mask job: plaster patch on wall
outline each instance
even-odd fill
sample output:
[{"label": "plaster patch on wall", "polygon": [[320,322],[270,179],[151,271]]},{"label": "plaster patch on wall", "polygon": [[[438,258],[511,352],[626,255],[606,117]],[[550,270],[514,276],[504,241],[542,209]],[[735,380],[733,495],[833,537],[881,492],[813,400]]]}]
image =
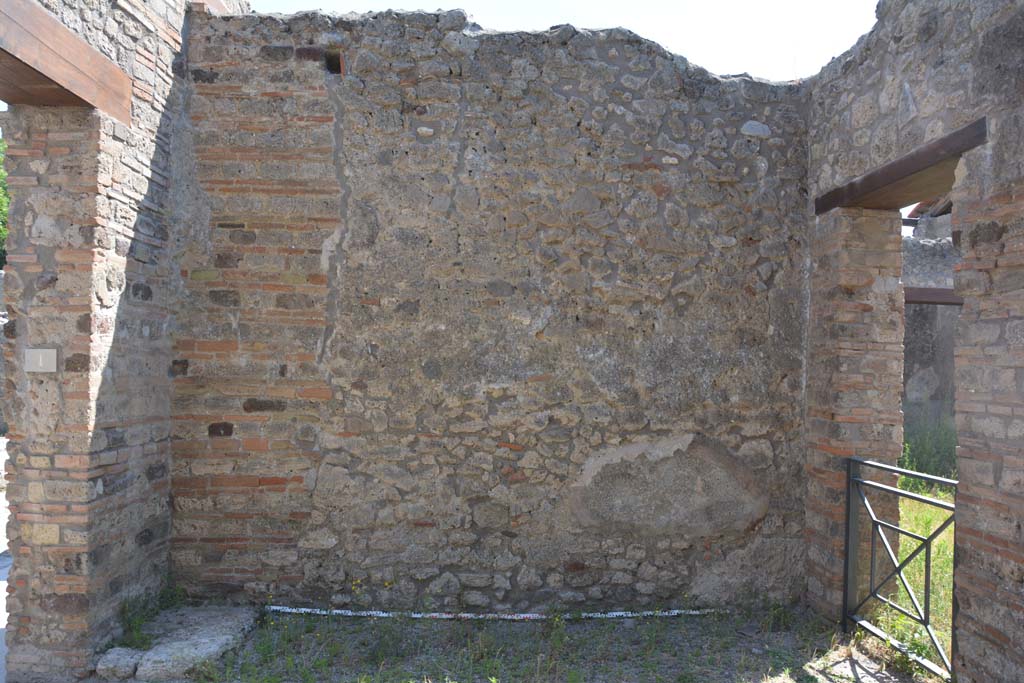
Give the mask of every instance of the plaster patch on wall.
[{"label": "plaster patch on wall", "polygon": [[645,456],[649,462],[654,462],[673,455],[678,451],[688,449],[694,438],[694,434],[685,434],[658,441],[643,441],[600,451],[585,462],[580,476],[573,486],[584,487],[591,485],[596,477],[606,466],[622,462],[634,462],[641,456]]},{"label": "plaster patch on wall", "polygon": [[756,483],[724,447],[706,438],[692,434],[683,434],[656,441],[630,444],[599,452],[585,463],[580,477],[570,488],[569,503],[578,521],[585,526],[612,527],[622,531],[648,535],[668,535],[693,539],[728,535],[745,531],[759,522],[767,512],[768,500]]}]

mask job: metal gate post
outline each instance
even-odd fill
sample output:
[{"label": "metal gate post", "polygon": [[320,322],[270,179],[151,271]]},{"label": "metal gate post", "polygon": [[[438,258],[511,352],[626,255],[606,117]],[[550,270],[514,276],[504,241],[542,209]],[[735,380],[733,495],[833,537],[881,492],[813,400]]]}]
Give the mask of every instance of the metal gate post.
[{"label": "metal gate post", "polygon": [[856,490],[855,478],[860,477],[860,464],[855,458],[849,457],[846,461],[846,503],[845,526],[845,557],[841,624],[844,632],[849,632],[850,625],[849,610],[852,605],[858,604],[858,558],[860,553],[858,516],[855,512],[854,505]]}]

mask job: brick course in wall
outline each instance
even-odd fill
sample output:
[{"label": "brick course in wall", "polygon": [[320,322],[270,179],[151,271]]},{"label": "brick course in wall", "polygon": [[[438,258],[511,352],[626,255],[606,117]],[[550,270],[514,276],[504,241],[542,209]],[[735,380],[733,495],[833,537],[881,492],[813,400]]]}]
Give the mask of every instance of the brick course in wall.
[{"label": "brick course in wall", "polygon": [[[174,558],[176,575],[192,587],[192,576],[200,579],[206,592],[230,592],[262,581],[257,593],[302,582],[305,570],[296,565],[299,536],[311,517],[309,494],[318,460],[315,429],[334,392],[317,365],[328,314],[328,282],[321,254],[324,243],[339,230],[342,191],[334,164],[334,113],[328,99],[322,50],[313,50],[314,60],[295,59],[292,47],[259,51],[265,61],[253,61],[244,47],[195,45],[190,66],[193,84],[191,119],[198,175],[208,205],[206,224],[193,226],[181,271],[192,316],[182,322],[174,347]],[[263,83],[248,89],[224,76],[225,69],[239,74],[265,66],[272,70]],[[222,20],[211,19],[196,29],[203,33]]]},{"label": "brick course in wall", "polygon": [[1015,321],[1020,315],[1019,235],[1024,173],[1024,11],[1019,2],[1003,1],[970,3],[888,0],[879,4],[877,27],[853,49],[827,66],[811,85],[809,184],[815,195],[847,181],[979,117],[987,117],[989,143],[965,155],[957,171],[953,194],[953,229],[972,236],[961,243],[966,255],[955,281],[964,303],[956,335],[956,410],[960,486],[957,499],[954,640],[954,666],[959,681],[1015,681],[1024,678],[1018,643],[1024,642],[1024,599],[1021,592],[1024,495],[1017,485],[1021,459],[1019,404],[1024,385],[1019,380],[1021,357],[1015,350]]},{"label": "brick course in wall", "polygon": [[[166,199],[171,170],[170,118],[181,103],[176,100],[173,62],[180,55],[184,2],[127,2],[111,7],[69,2],[43,2],[45,7],[133,78],[132,119],[130,127],[89,109],[15,107],[3,117],[13,197],[6,294],[9,316],[4,353],[7,378],[5,416],[11,428],[8,499],[12,512],[8,531],[14,560],[10,581],[7,681],[44,681],[91,672],[96,651],[120,634],[120,606],[126,598],[153,594],[167,581],[170,526],[170,335],[177,271],[168,263],[169,209]],[[21,364],[26,348],[57,348],[57,373],[27,373]]]},{"label": "brick course in wall", "polygon": [[[811,306],[808,347],[806,536],[808,541],[807,586],[810,603],[832,618],[840,618],[844,571],[846,458],[856,456],[895,465],[902,448],[901,394],[903,370],[903,290],[900,278],[901,251],[900,218],[897,212],[856,209],[837,209],[819,217],[812,243]],[[896,522],[899,515],[882,501],[871,501],[885,520]]]},{"label": "brick course in wall", "polygon": [[956,349],[958,460],[960,484],[957,494],[955,592],[956,667],[961,681],[1020,680],[1024,675],[1024,659],[1017,645],[1024,634],[1024,454],[1024,399],[1024,370],[1020,369],[1024,342],[1024,302],[1021,298],[1024,267],[1024,183],[1003,186],[1000,192],[981,200],[970,192],[984,187],[978,182],[957,190],[961,199],[953,219],[964,232],[965,258],[957,273],[956,287],[966,299],[959,324],[963,342]]},{"label": "brick course in wall", "polygon": [[[10,517],[7,536],[14,562],[8,581],[8,666],[14,681],[19,675],[66,669],[87,670],[92,624],[90,610],[90,519],[97,509],[100,486],[89,455],[96,386],[89,365],[93,350],[89,333],[93,260],[90,237],[95,229],[98,186],[99,117],[85,110],[50,110],[4,121],[10,187],[14,199],[4,291],[10,320],[5,327],[5,419],[10,425],[7,470]],[[25,373],[20,362],[26,348],[59,346],[57,374]]]}]

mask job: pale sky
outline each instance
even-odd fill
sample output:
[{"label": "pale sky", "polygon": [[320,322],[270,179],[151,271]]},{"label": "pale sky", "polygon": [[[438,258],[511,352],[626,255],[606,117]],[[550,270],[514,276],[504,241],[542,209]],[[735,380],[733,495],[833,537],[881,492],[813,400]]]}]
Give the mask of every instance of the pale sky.
[{"label": "pale sky", "polygon": [[[485,30],[544,30],[552,26],[569,23],[579,28],[605,28],[621,26],[655,42],[718,75],[745,73],[772,80],[790,80],[814,75],[832,58],[847,50],[874,25],[876,0],[632,0],[626,3],[603,0],[449,0],[441,9],[463,8]],[[389,9],[438,9],[438,0],[250,0],[255,11],[289,13],[317,9],[338,13],[361,12]]]}]

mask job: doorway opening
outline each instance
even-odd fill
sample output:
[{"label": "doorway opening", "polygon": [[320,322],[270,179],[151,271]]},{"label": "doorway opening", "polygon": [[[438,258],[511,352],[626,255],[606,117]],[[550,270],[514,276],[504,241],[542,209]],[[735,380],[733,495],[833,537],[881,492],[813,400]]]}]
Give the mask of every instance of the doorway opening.
[{"label": "doorway opening", "polygon": [[[902,341],[902,355],[878,363],[897,363],[902,371],[878,373],[889,381],[902,379],[896,428],[886,432],[885,420],[864,430],[877,434],[888,433],[899,439],[899,457],[892,462],[892,448],[879,448],[879,454],[855,453],[847,462],[846,556],[843,597],[843,626],[860,628],[880,638],[938,676],[949,677],[954,650],[954,514],[956,489],[955,352],[960,300],[955,291],[953,273],[960,260],[958,232],[953,220],[951,194],[960,155],[987,140],[987,122],[983,118],[816,199],[818,215],[837,209],[871,209],[877,222],[902,227],[898,282],[892,283],[904,296],[891,299],[892,330],[876,329],[877,342]],[[869,244],[858,258],[861,266],[879,265],[868,280],[892,278],[892,246],[879,246],[877,255]],[[872,301],[869,287],[862,303],[868,310],[877,309],[877,293],[888,286],[875,282],[876,301]],[[892,395],[891,387],[876,387],[879,400]],[[878,234],[876,238],[889,245],[894,236]]]},{"label": "doorway opening", "polygon": [[[954,346],[961,301],[954,291],[954,270],[961,260],[958,232],[953,229],[949,194],[917,203],[903,211],[901,280],[904,292],[903,384],[902,391],[903,444],[896,474],[897,509],[888,529],[873,522],[869,555],[869,591],[878,606],[870,621],[858,615],[858,625],[902,649],[903,654],[941,678],[950,675],[953,634],[954,516],[957,472],[956,451]],[[850,490],[854,508],[858,502],[870,505],[861,485]]]}]

